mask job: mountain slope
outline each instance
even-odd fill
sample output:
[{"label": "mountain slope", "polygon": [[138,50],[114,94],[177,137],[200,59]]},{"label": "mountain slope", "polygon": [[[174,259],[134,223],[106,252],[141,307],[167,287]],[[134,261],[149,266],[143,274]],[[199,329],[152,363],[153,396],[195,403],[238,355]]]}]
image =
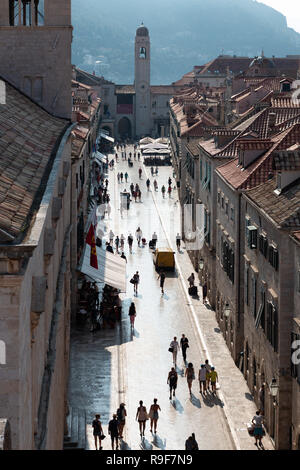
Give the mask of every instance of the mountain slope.
[{"label": "mountain slope", "polygon": [[[134,71],[134,43],[135,31],[142,21],[149,29],[151,41],[151,77],[153,85],[169,83],[178,79],[195,65],[201,65],[221,53],[249,56],[259,55],[263,47],[266,56],[282,56],[299,53],[300,41],[300,34],[287,27],[286,19],[282,14],[263,4],[252,0],[183,0],[111,0],[107,2],[100,0],[72,0],[72,9],[74,30],[73,51],[73,63],[91,72],[96,69],[96,72],[117,83],[132,83]],[[101,66],[94,64],[98,60],[102,61]]]}]

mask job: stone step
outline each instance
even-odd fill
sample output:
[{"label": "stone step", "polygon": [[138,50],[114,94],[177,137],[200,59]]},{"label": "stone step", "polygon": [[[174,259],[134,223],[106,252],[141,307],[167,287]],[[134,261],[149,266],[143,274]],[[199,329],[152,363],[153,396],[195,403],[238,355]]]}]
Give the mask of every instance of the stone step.
[{"label": "stone step", "polygon": [[64,450],[85,450],[86,446],[86,415],[85,410],[76,408],[69,407],[69,415],[67,416],[68,432],[64,439]]}]

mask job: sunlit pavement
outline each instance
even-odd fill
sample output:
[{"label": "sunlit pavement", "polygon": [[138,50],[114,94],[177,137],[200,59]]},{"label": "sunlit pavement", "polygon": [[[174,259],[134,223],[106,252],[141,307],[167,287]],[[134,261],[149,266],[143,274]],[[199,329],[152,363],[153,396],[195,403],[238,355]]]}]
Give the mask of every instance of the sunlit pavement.
[{"label": "sunlit pavement", "polygon": [[[160,190],[163,184],[168,188],[168,179],[172,174],[172,167],[159,167],[159,175],[152,178],[150,168],[135,160],[132,169],[119,155],[119,162],[109,174],[109,188],[113,210],[107,223],[116,236],[123,233],[126,239],[130,230],[135,238],[135,231],[139,225],[147,242],[146,247],[138,247],[135,239],[133,254],[129,254],[127,240],[125,244],[125,253],[127,257],[127,293],[123,295],[123,314],[120,328],[91,333],[87,330],[72,332],[70,392],[70,404],[86,410],[88,421],[87,429],[89,448],[94,450],[94,442],[90,424],[96,411],[100,413],[104,432],[108,437],[102,442],[104,450],[111,448],[107,428],[108,421],[121,401],[126,402],[127,418],[121,448],[139,450],[164,450],[184,449],[185,440],[191,433],[195,433],[200,450],[213,449],[256,449],[253,438],[249,437],[246,426],[255,414],[256,408],[242,374],[236,367],[219,331],[214,312],[203,306],[201,296],[199,300],[191,299],[186,293],[187,279],[194,269],[184,248],[176,257],[178,266],[175,273],[168,274],[165,283],[165,294],[162,296],[153,262],[153,255],[147,244],[154,230],[158,236],[157,246],[175,246],[176,233],[180,231],[180,211],[176,193],[163,198]],[[208,358],[218,371],[221,388],[215,397],[209,394],[206,398],[200,394],[198,380],[194,381],[190,398],[184,371],[184,364],[180,351],[177,360],[178,384],[175,399],[170,401],[167,377],[172,364],[172,355],[168,352],[169,344],[175,335],[179,340],[183,332],[188,337],[190,346],[187,352],[187,360],[194,364],[197,379],[200,364]],[[145,439],[140,439],[138,423],[135,418],[139,400],[143,400],[148,411],[155,397],[161,408],[157,434],[150,434],[150,421],[147,421]],[[120,192],[129,188],[131,182],[139,184],[142,192],[142,202],[132,202],[129,211],[120,212]],[[136,303],[137,315],[134,330],[131,334],[128,311],[131,300]],[[134,297],[130,278],[138,270],[141,275],[138,296]],[[129,174],[128,183],[117,183],[116,174],[121,171]],[[266,437],[264,441],[265,448],[272,449],[271,441]],[[152,184],[156,177],[160,188],[156,193]],[[147,192],[146,181],[148,175],[151,181],[151,191]],[[144,175],[139,179],[138,170],[141,166]]]}]

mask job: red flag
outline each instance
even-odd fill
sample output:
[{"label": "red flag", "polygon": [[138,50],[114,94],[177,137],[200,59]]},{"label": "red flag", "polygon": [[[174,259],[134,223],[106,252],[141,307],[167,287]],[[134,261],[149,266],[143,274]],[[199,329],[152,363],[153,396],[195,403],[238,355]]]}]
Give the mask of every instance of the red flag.
[{"label": "red flag", "polygon": [[91,247],[90,260],[90,264],[93,268],[98,269],[98,264],[96,247],[95,236],[93,224],[91,224],[88,234],[87,233],[86,243],[90,245]]}]

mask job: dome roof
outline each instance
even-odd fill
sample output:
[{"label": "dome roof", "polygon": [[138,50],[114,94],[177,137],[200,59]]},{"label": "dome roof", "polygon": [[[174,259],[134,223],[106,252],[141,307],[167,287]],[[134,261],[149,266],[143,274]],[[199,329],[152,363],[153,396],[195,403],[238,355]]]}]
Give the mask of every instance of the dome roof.
[{"label": "dome roof", "polygon": [[149,32],[147,28],[142,24],[137,30],[136,33],[137,36],[149,36]]}]

